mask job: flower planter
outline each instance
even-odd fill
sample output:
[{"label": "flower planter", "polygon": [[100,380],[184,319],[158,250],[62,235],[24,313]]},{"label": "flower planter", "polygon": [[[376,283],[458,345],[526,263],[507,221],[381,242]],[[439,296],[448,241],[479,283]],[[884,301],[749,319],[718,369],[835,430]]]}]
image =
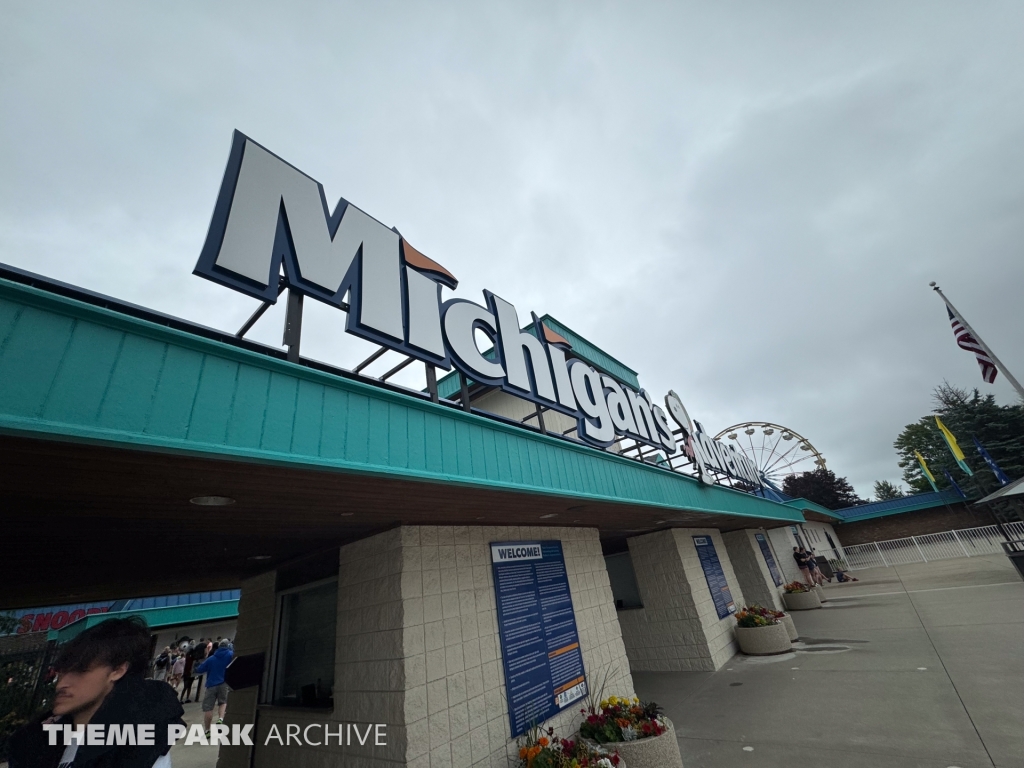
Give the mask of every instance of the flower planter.
[{"label": "flower planter", "polygon": [[788,614],[784,614],[780,619],[780,623],[785,626],[790,640],[791,642],[795,642],[798,638],[798,633],[792,618]]},{"label": "flower planter", "polygon": [[735,628],[736,636],[740,649],[744,654],[757,656],[772,655],[789,652],[792,650],[788,631],[784,625],[780,623],[772,625],[759,627],[742,627],[738,626]]},{"label": "flower planter", "polygon": [[798,610],[808,610],[822,607],[818,595],[814,592],[796,592],[794,593],[784,593],[783,597],[786,609],[789,611]]},{"label": "flower planter", "polygon": [[815,585],[813,591],[818,597],[820,602],[823,603],[827,602],[827,598],[824,589],[819,585]]},{"label": "flower planter", "polygon": [[682,759],[673,725],[666,719],[668,730],[659,736],[639,739],[633,741],[609,743],[600,746],[610,752],[617,752],[622,760],[628,768],[683,768]]}]

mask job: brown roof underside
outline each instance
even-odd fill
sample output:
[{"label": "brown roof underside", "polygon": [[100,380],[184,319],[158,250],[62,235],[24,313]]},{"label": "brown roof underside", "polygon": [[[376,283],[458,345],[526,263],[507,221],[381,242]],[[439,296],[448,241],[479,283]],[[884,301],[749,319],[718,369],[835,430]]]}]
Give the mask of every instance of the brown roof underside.
[{"label": "brown roof underside", "polygon": [[[350,542],[401,524],[596,526],[608,542],[666,527],[714,527],[725,531],[780,522],[625,504],[588,503],[579,499],[324,471],[0,435],[0,517],[1,609],[239,587],[242,579],[309,552]],[[188,501],[204,494],[236,498],[237,503],[227,507],[198,507]]]}]

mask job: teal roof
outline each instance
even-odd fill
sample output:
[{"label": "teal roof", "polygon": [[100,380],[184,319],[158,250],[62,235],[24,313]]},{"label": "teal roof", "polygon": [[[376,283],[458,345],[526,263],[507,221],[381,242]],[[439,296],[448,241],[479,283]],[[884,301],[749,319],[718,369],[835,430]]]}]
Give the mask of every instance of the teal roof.
[{"label": "teal roof", "polygon": [[833,513],[844,522],[852,522],[933,508],[953,504],[963,503],[965,499],[955,491],[950,489],[938,492],[929,492],[911,495],[895,499],[858,505],[837,510]]},{"label": "teal roof", "polygon": [[571,344],[573,351],[577,356],[621,381],[635,388],[640,388],[637,372],[630,368],[588,341],[580,335],[549,315],[545,315],[540,319],[544,325],[563,336]]},{"label": "teal roof", "polygon": [[62,643],[72,639],[86,629],[112,618],[124,618],[135,616],[143,618],[150,629],[231,619],[238,616],[238,599],[224,601],[168,606],[153,608],[103,613],[89,615],[59,630],[49,630],[48,640],[56,640]]},{"label": "teal roof", "polygon": [[837,519],[842,519],[842,516],[835,511],[829,509],[817,503],[804,498],[795,498],[783,502],[785,506],[791,507],[803,511],[812,511]]},{"label": "teal roof", "polygon": [[[539,318],[545,326],[564,337],[570,344],[576,356],[633,388],[640,389],[638,374],[549,315]],[[453,371],[438,380],[438,393],[441,398],[451,398],[460,392],[459,372]],[[493,347],[482,353],[486,359],[493,360],[496,353]],[[520,330],[536,335],[535,329],[532,323]]]},{"label": "teal roof", "polygon": [[564,498],[794,521],[803,519],[797,510],[734,490],[707,486],[678,473],[485,417],[307,365],[294,364],[245,343],[209,338],[211,331],[176,320],[177,327],[136,316],[112,299],[77,299],[5,278],[0,280],[0,388],[0,433],[236,460],[491,489],[543,494]]}]

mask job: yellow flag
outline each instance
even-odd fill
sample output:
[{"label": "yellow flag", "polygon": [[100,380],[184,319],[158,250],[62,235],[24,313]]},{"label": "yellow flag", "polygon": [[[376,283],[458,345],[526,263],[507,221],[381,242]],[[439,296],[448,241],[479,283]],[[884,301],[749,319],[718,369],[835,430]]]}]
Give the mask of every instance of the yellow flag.
[{"label": "yellow flag", "polygon": [[936,415],[935,419],[937,426],[942,434],[944,439],[959,467],[969,476],[973,475],[972,471],[965,461],[965,457],[954,436],[946,426],[942,422]]},{"label": "yellow flag", "polygon": [[923,473],[930,482],[934,483],[935,479],[928,467],[925,460],[919,451],[915,451],[915,455],[919,463]]},{"label": "yellow flag", "polygon": [[962,451],[959,447],[955,437],[942,422],[939,417],[935,416],[935,421],[954,457],[958,461],[963,461],[965,457]]}]

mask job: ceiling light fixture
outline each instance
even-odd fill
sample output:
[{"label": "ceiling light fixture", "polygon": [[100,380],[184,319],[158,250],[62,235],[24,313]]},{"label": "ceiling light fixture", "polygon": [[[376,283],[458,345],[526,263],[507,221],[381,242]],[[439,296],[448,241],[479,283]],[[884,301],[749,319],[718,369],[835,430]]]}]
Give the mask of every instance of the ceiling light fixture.
[{"label": "ceiling light fixture", "polygon": [[235,504],[236,500],[231,497],[211,495],[209,496],[198,496],[190,499],[191,504],[199,506],[227,506]]},{"label": "ceiling light fixture", "polygon": [[541,515],[539,519],[547,519],[552,518],[557,516],[557,513],[548,513],[550,514]]},{"label": "ceiling light fixture", "polygon": [[262,561],[272,559],[273,555],[265,554],[263,555],[254,555],[247,558],[249,560],[258,561]]}]

